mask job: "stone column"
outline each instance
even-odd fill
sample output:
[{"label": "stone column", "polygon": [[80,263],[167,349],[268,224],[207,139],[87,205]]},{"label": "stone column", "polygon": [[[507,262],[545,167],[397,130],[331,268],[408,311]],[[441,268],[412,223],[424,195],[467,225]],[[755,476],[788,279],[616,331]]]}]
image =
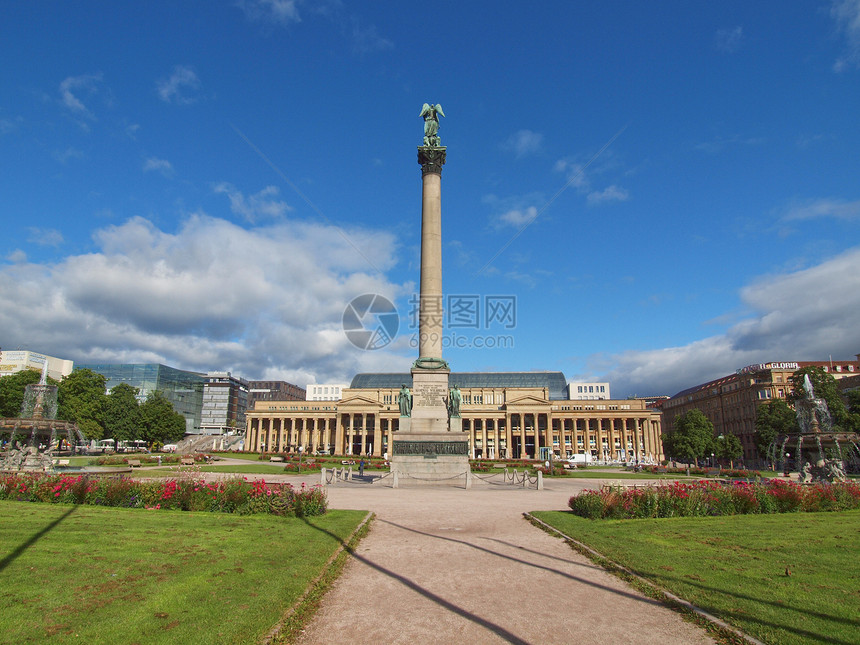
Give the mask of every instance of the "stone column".
[{"label": "stone column", "polygon": [[345,454],[342,413],[338,412],[335,417],[335,444],[332,451],[336,454]]},{"label": "stone column", "polygon": [[505,436],[506,440],[505,453],[504,457],[509,459],[513,457],[511,449],[512,443],[512,429],[511,431],[512,423],[512,415],[506,413],[505,420]]},{"label": "stone column", "polygon": [[244,447],[244,450],[249,452],[252,451],[252,447],[255,440],[255,424],[257,423],[257,419],[253,419],[249,418],[246,423],[246,435]]},{"label": "stone column", "polygon": [[441,221],[441,171],[446,159],[446,148],[438,147],[418,147],[418,161],[422,168],[422,211],[420,275],[419,326],[419,358],[442,358],[443,311],[442,270],[441,260],[442,254]]},{"label": "stone column", "polygon": [[485,418],[481,420],[482,426],[482,459],[489,459],[488,448],[488,442],[487,419]]},{"label": "stone column", "polygon": [[362,457],[366,452],[367,422],[367,414],[363,412],[361,416],[362,420],[361,431],[361,437],[360,450]]},{"label": "stone column", "polygon": [[374,414],[374,421],[373,444],[372,450],[373,456],[382,457],[382,438],[380,414]]},{"label": "stone column", "polygon": [[545,413],[544,415],[546,418],[546,429],[545,434],[546,442],[546,446],[549,450],[549,454],[551,455],[553,451],[554,439],[552,423],[553,419],[551,413]]},{"label": "stone column", "polygon": [[520,459],[527,459],[528,455],[526,447],[527,436],[526,427],[526,423],[527,413],[523,413],[519,415],[520,421]]}]

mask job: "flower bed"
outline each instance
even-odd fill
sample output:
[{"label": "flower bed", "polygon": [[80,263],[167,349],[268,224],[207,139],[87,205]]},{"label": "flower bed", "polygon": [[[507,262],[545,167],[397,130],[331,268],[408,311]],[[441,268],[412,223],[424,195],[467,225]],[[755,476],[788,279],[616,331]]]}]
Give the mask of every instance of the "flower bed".
[{"label": "flower bed", "polygon": [[163,509],[251,514],[264,514],[302,516],[323,515],[327,509],[327,496],[320,486],[295,488],[289,484],[269,484],[260,480],[249,482],[245,479],[235,478],[211,483],[192,477],[174,479],[141,481],[122,477],[95,477],[27,473],[0,475],[0,499],[49,503],[80,504],[134,508]]},{"label": "flower bed", "polygon": [[805,511],[840,511],[860,508],[860,484],[853,482],[804,486],[777,479],[769,482],[755,484],[738,482],[728,485],[705,481],[686,483],[677,482],[667,485],[631,488],[616,487],[600,491],[588,490],[570,498],[568,505],[574,514],[591,519],[619,519],[712,516],[758,513],[775,513]]}]

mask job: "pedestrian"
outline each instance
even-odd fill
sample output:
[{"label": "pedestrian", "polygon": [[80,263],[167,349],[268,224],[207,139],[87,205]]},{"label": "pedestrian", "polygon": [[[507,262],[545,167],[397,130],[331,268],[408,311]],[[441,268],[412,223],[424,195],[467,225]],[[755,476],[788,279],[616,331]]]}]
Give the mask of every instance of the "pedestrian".
[{"label": "pedestrian", "polygon": [[359,467],[359,476],[363,477],[365,465],[365,462],[363,458],[360,460]]}]

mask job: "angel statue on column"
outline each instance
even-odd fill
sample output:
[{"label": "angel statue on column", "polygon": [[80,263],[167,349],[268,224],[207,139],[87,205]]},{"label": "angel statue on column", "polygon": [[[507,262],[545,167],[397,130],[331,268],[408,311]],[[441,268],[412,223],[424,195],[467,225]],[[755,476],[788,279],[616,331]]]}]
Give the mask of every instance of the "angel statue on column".
[{"label": "angel statue on column", "polygon": [[424,129],[424,145],[430,147],[441,147],[441,142],[438,133],[439,123],[438,116],[445,116],[440,103],[435,105],[425,103],[422,108],[421,112],[419,116],[423,117],[425,122]]}]

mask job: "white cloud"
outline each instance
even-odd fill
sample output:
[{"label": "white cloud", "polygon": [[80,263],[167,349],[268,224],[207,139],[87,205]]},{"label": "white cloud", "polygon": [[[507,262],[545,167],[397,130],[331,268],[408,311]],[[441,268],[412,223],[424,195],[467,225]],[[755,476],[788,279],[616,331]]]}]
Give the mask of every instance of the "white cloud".
[{"label": "white cloud", "polygon": [[143,171],[145,172],[156,171],[167,177],[171,177],[173,174],[173,168],[171,163],[167,160],[151,157],[144,160]]},{"label": "white cloud", "polygon": [[95,117],[91,111],[85,106],[80,97],[81,93],[91,95],[97,93],[98,89],[97,85],[102,81],[102,73],[96,73],[72,77],[68,77],[60,83],[59,88],[63,105],[77,115],[86,117],[93,120]]},{"label": "white cloud", "polygon": [[279,218],[292,209],[286,202],[275,199],[279,194],[279,189],[275,186],[267,186],[256,194],[246,197],[231,184],[224,182],[214,186],[214,192],[228,195],[231,205],[231,210],[235,213],[241,215],[252,224],[262,218]]},{"label": "white cloud", "polygon": [[46,229],[35,227],[28,227],[28,242],[44,246],[52,246],[56,247],[63,243],[64,239],[62,233],[55,229]]},{"label": "white cloud", "polygon": [[516,228],[520,228],[529,223],[537,217],[537,209],[533,205],[524,209],[513,209],[506,212],[499,216],[498,221],[503,225],[509,225]]},{"label": "white cloud", "polygon": [[[162,231],[142,217],[99,230],[94,237],[97,252],[69,257],[56,264],[20,263],[0,268],[0,300],[17,306],[0,308],[0,325],[7,343],[38,347],[42,351],[80,361],[163,362],[180,368],[201,370],[228,369],[249,378],[268,377],[307,382],[311,374],[320,380],[344,380],[365,369],[402,369],[405,358],[385,350],[365,353],[353,347],[342,332],[341,319],[346,303],[361,293],[380,293],[393,300],[407,293],[406,286],[390,283],[384,275],[371,273],[364,259],[329,226],[286,222],[249,230],[199,213],[190,217],[174,235]],[[387,232],[351,230],[348,238],[386,270],[395,263],[395,239]]]},{"label": "white cloud", "polygon": [[834,0],[831,10],[831,15],[836,22],[837,30],[845,35],[846,43],[846,50],[843,55],[838,58],[834,64],[834,70],[840,72],[851,66],[860,66],[860,0]]},{"label": "white cloud", "polygon": [[718,50],[727,53],[734,53],[739,49],[743,34],[742,26],[737,26],[733,28],[718,30],[716,34],[716,46]]},{"label": "white cloud", "polygon": [[482,202],[490,206],[493,212],[490,218],[490,224],[496,231],[510,227],[519,229],[532,223],[539,214],[538,207],[532,204],[543,204],[546,200],[538,192],[526,195],[503,198],[493,194],[487,194],[482,197]]},{"label": "white cloud", "polygon": [[848,358],[860,351],[860,336],[857,331],[857,314],[860,310],[860,247],[855,247],[819,265],[795,272],[761,278],[741,290],[740,296],[752,315],[734,325],[724,334],[703,339],[684,346],[642,351],[630,351],[611,356],[592,356],[591,370],[612,383],[613,393],[623,396],[635,393],[640,395],[669,394],[727,375],[748,364],[772,361],[824,360],[828,356]]},{"label": "white cloud", "polygon": [[193,93],[200,88],[200,82],[195,72],[189,66],[177,65],[168,79],[162,79],[157,82],[157,91],[160,98],[164,101],[170,103],[183,104],[190,104],[197,100]]},{"label": "white cloud", "polygon": [[587,201],[589,205],[596,205],[607,202],[618,201],[627,201],[629,198],[629,194],[627,190],[613,184],[609,186],[602,191],[594,191],[588,194]]},{"label": "white cloud", "polygon": [[77,149],[70,147],[63,150],[55,150],[52,154],[53,158],[60,163],[65,164],[72,159],[80,159],[84,158],[84,153]]},{"label": "white cloud", "polygon": [[352,21],[351,35],[353,43],[354,51],[359,54],[363,54],[378,51],[383,51],[394,47],[393,42],[379,35],[375,25],[361,25],[356,17]]},{"label": "white cloud", "polygon": [[822,198],[790,206],[784,216],[784,220],[802,220],[823,217],[833,217],[839,219],[853,219],[860,218],[860,200],[851,201],[829,198]]},{"label": "white cloud", "polygon": [[294,0],[239,0],[238,5],[244,12],[247,18],[251,20],[283,25],[300,22],[301,18],[298,11],[298,3]]},{"label": "white cloud", "polygon": [[27,260],[27,255],[22,249],[16,249],[6,256],[6,258],[9,262],[18,263],[25,263]]},{"label": "white cloud", "polygon": [[590,187],[590,181],[586,175],[584,164],[562,159],[556,162],[554,166],[555,171],[566,175],[571,186],[577,189],[580,193],[588,191]]},{"label": "white cloud", "polygon": [[5,118],[0,118],[0,135],[8,134],[17,130],[23,122],[23,117],[19,116],[13,119]]},{"label": "white cloud", "polygon": [[503,149],[514,152],[515,156],[518,158],[538,152],[541,148],[544,135],[525,129],[512,134],[502,145]]},{"label": "white cloud", "polygon": [[710,141],[701,142],[694,145],[695,148],[710,154],[715,154],[721,152],[728,147],[737,146],[751,146],[760,145],[766,141],[761,137],[743,137],[736,134],[728,137],[717,137]]}]

